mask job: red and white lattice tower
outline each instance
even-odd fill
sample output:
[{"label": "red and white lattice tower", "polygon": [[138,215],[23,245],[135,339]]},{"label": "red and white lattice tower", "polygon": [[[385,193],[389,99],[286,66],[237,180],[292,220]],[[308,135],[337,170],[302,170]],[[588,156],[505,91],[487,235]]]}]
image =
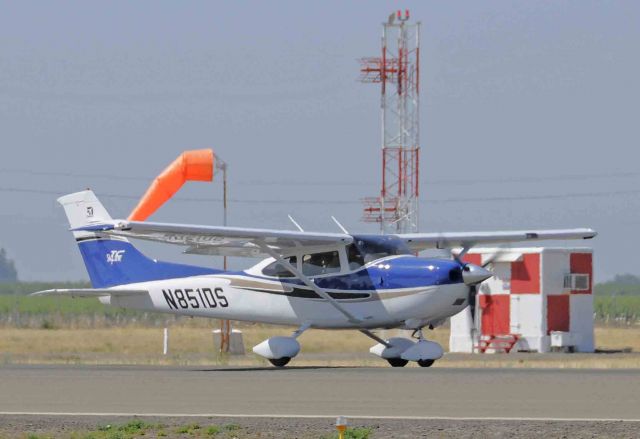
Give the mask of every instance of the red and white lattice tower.
[{"label": "red and white lattice tower", "polygon": [[405,233],[418,231],[419,163],[419,47],[420,22],[409,24],[409,10],[390,15],[388,21],[383,26],[381,57],[361,59],[361,83],[381,83],[382,147],[382,186],[379,197],[364,198],[364,222],[379,222],[382,233]]}]

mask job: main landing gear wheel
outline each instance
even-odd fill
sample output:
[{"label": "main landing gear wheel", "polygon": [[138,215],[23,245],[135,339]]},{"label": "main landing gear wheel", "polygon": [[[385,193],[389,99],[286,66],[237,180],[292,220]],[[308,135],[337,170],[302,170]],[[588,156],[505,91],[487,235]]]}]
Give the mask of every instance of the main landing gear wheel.
[{"label": "main landing gear wheel", "polygon": [[435,361],[436,360],[418,360],[417,362],[420,367],[429,367],[433,365]]},{"label": "main landing gear wheel", "polygon": [[283,367],[287,365],[291,359],[291,357],[283,357],[281,358],[273,359],[269,359],[269,362],[271,362],[271,364],[277,367]]},{"label": "main landing gear wheel", "polygon": [[404,367],[408,362],[408,360],[405,360],[401,358],[388,358],[387,360],[389,364],[393,367]]}]

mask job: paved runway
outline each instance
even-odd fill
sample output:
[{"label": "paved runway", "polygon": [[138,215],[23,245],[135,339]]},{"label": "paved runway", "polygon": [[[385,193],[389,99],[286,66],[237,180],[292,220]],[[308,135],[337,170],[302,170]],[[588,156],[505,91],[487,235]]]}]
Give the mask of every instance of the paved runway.
[{"label": "paved runway", "polygon": [[348,416],[446,418],[636,419],[640,418],[640,370],[449,369],[441,368],[426,369],[354,368],[221,369],[90,366],[10,366],[0,367],[0,413],[69,413],[161,415],[213,415],[334,416],[340,414]]}]

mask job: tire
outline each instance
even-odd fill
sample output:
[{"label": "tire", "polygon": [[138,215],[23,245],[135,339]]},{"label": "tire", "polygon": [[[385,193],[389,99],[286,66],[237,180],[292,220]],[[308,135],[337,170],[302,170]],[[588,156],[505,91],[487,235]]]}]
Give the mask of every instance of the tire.
[{"label": "tire", "polygon": [[420,367],[428,367],[432,366],[435,361],[436,360],[418,360],[417,362]]},{"label": "tire", "polygon": [[269,359],[269,362],[271,362],[271,364],[277,367],[283,367],[287,365],[291,359],[291,357],[281,357],[283,358],[273,359]]},{"label": "tire", "polygon": [[401,358],[390,358],[386,360],[388,361],[388,363],[393,367],[404,367],[408,362],[408,360],[405,360]]}]

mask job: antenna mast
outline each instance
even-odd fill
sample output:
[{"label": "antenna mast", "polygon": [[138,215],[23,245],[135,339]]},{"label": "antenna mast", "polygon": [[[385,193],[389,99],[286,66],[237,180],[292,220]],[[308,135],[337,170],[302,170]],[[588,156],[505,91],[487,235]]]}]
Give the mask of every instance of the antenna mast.
[{"label": "antenna mast", "polygon": [[420,22],[409,24],[409,10],[404,10],[390,15],[388,20],[383,26],[381,57],[362,58],[359,81],[367,83],[381,83],[382,153],[382,184],[380,196],[364,198],[364,222],[379,222],[381,233],[409,233],[418,231],[419,214],[418,210],[419,184],[419,62]]}]

